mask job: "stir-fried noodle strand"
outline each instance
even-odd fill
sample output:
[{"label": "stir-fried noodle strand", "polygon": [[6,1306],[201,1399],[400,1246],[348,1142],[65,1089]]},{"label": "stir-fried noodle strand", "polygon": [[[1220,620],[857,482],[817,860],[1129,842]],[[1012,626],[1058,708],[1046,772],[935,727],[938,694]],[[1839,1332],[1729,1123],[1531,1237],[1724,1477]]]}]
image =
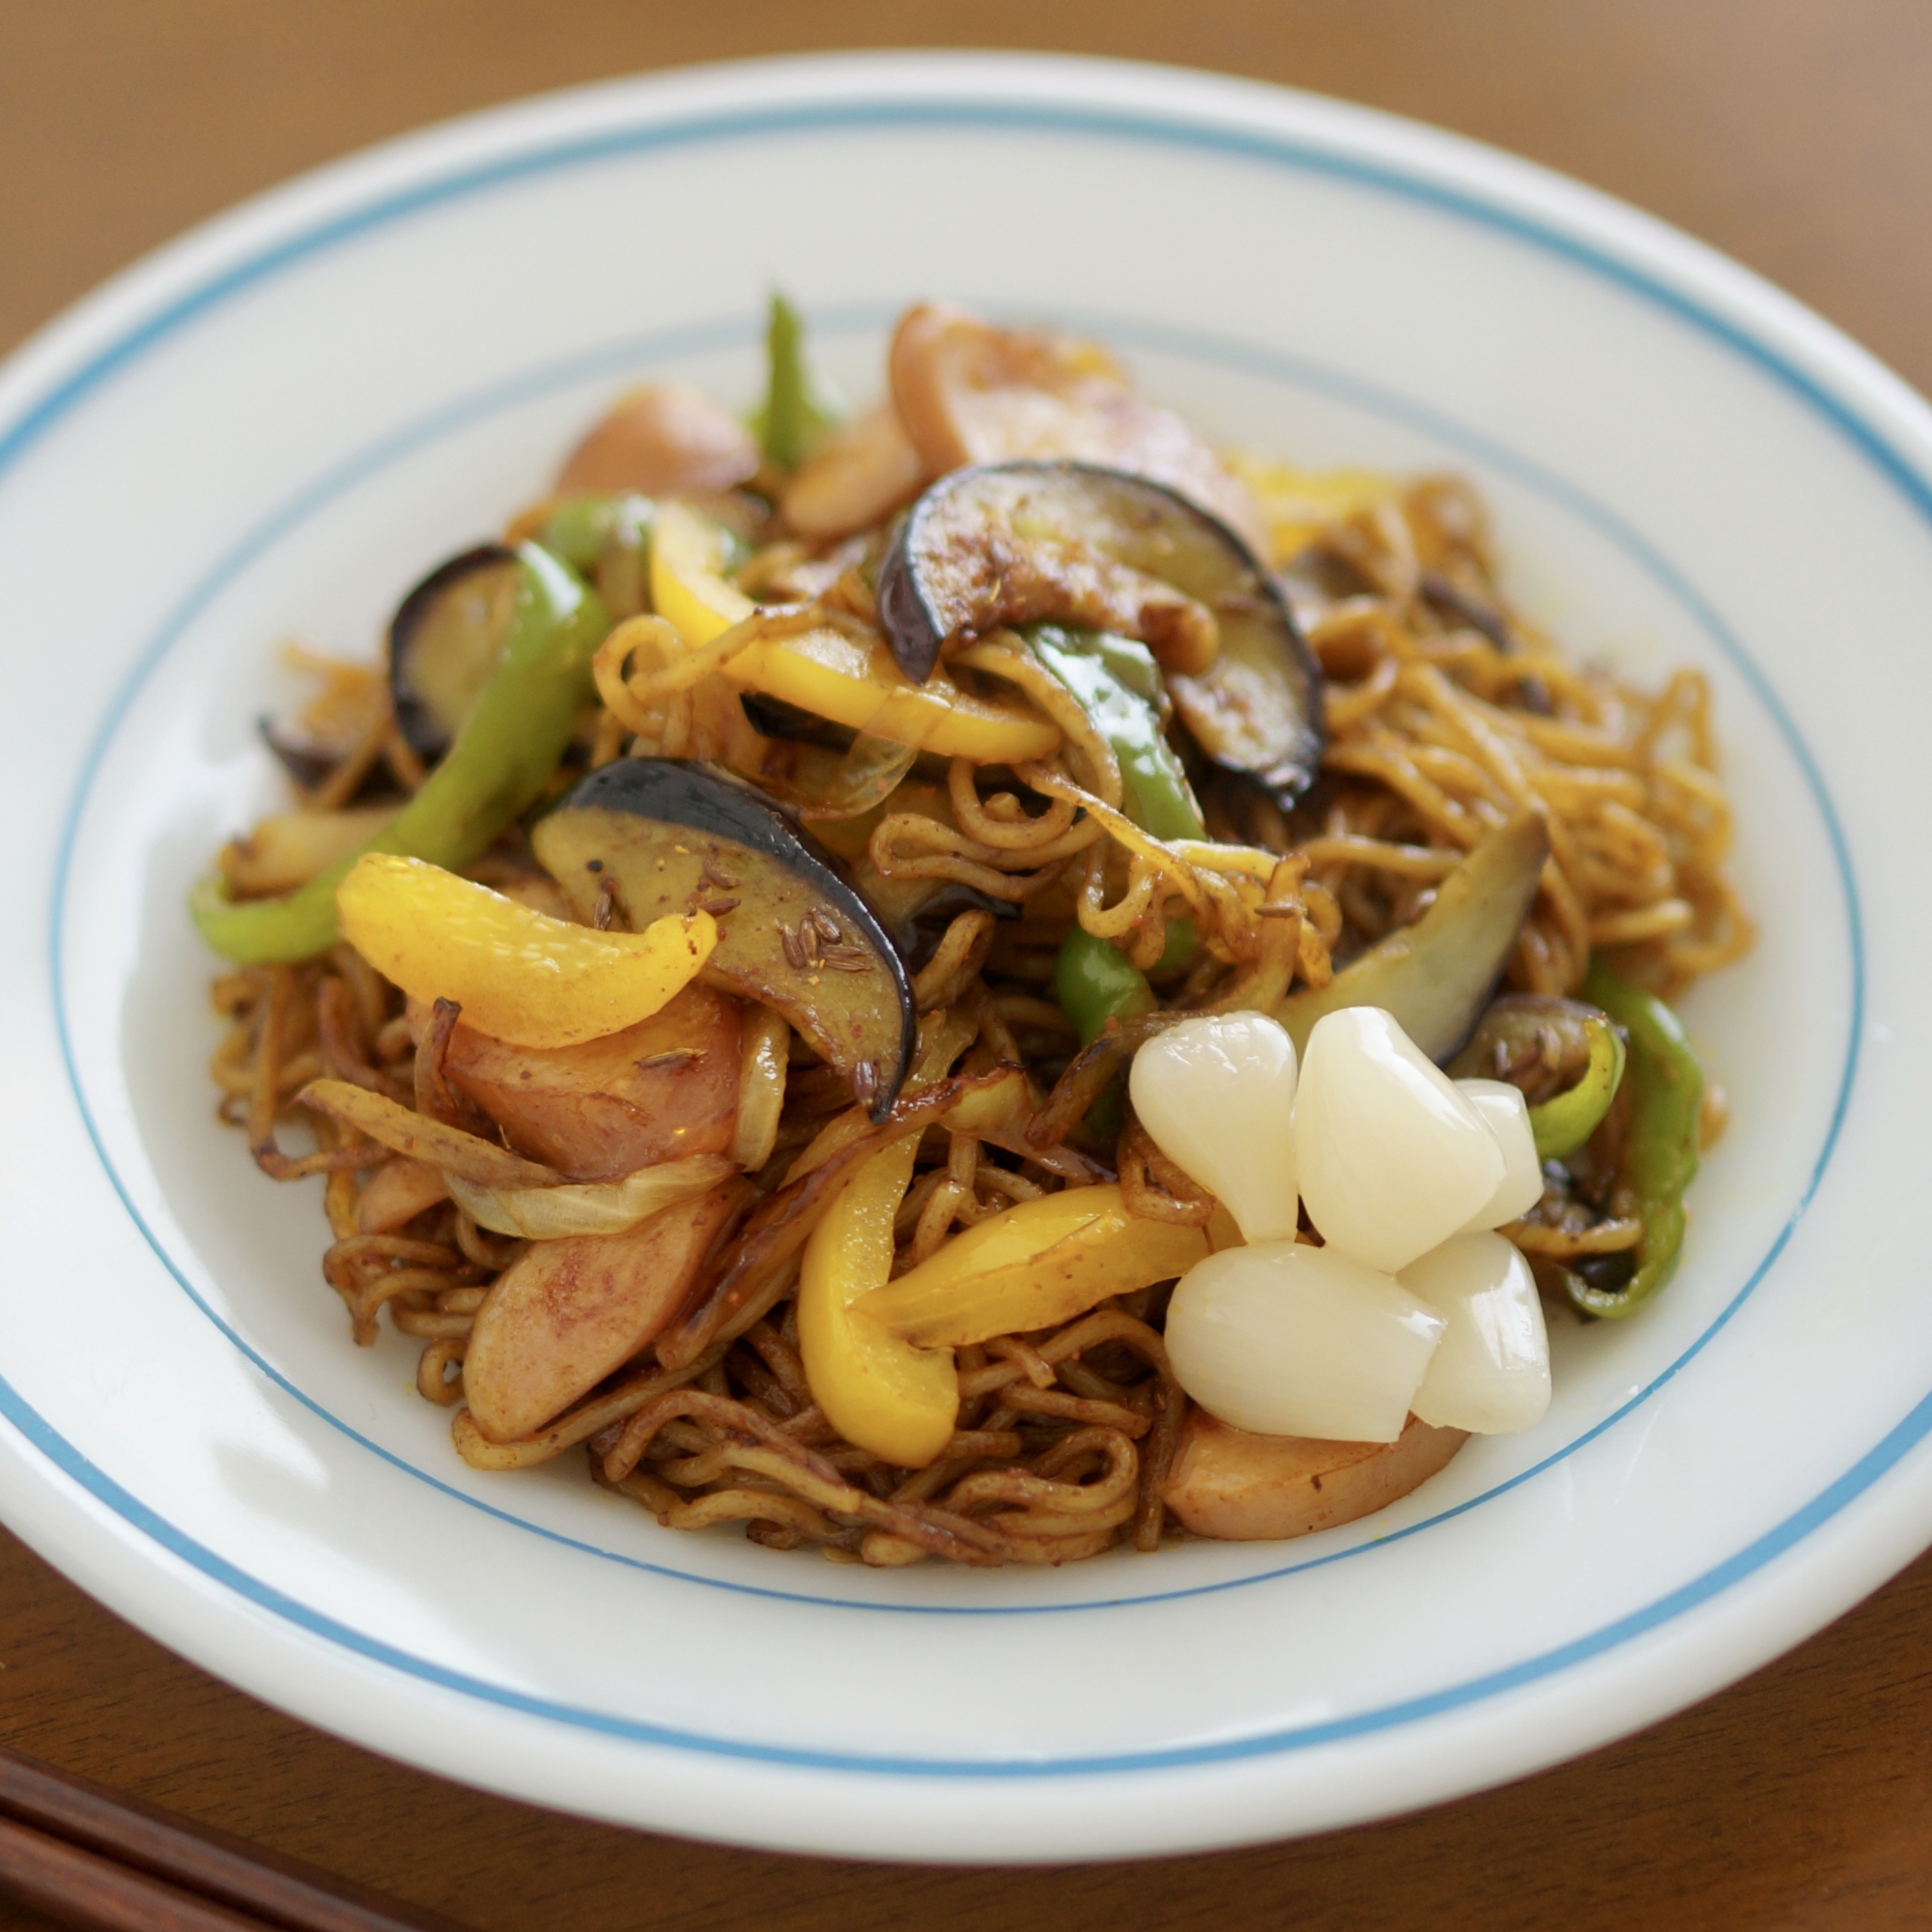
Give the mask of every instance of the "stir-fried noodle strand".
[{"label": "stir-fried noodle strand", "polygon": [[[1122,1543],[1151,1550],[1167,1529],[1160,1493],[1188,1409],[1159,1333],[1165,1289],[1142,1289],[1049,1328],[958,1348],[958,1422],[937,1460],[907,1469],[844,1440],[814,1402],[802,1363],[797,1289],[800,1246],[836,1189],[870,1151],[916,1136],[914,1175],[895,1214],[896,1274],[921,1264],[991,1213],[1118,1175],[1128,1211],[1151,1223],[1201,1228],[1215,1207],[1129,1118],[1104,1139],[1080,1124],[1105,1099],[1143,1021],[1113,1029],[1085,1052],[1051,990],[1055,952],[1074,923],[1152,976],[1165,1014],[1272,1007],[1425,910],[1445,875],[1492,830],[1526,809],[1548,826],[1549,856],[1508,973],[1513,987],[1574,994],[1595,951],[1666,997],[1745,952],[1753,930],[1725,868],[1732,831],[1703,675],[1679,669],[1656,692],[1569,659],[1502,598],[1482,504],[1460,481],[1431,478],[1297,533],[1281,557],[1326,686],[1327,743],[1318,782],[1292,813],[1209,771],[1195,773],[1209,837],[1158,839],[1127,814],[1120,758],[1070,691],[1009,631],[953,640],[943,668],[961,689],[1031,709],[1062,733],[1052,756],[1009,767],[864,738],[843,753],[787,744],[752,729],[728,672],[742,652],[816,633],[877,639],[865,551],[775,539],[736,572],[747,592],[782,596],[694,650],[663,617],[637,613],[613,628],[594,660],[600,705],[582,758],[596,767],[629,751],[721,761],[781,797],[812,797],[842,859],[887,888],[937,882],[966,897],[916,954],[920,1044],[916,1074],[884,1124],[873,1123],[781,1019],[753,1012],[736,1149],[753,1180],[680,1318],[653,1347],[524,1439],[489,1440],[463,1405],[466,1350],[484,1297],[526,1245],[481,1228],[445,1184],[513,1185],[529,1166],[446,1080],[441,1060],[456,1016],[406,1011],[402,996],[347,945],[306,962],[230,971],[213,989],[227,1030],[211,1062],[222,1119],[245,1129],[257,1164],[278,1179],[323,1175],[331,1240],[322,1267],[362,1347],[388,1326],[420,1342],[418,1392],[452,1410],[456,1449],[479,1469],[511,1469],[584,1455],[597,1481],[678,1529],[736,1522],[758,1544],[887,1567],[935,1556],[970,1565],[1067,1562]],[[424,777],[384,702],[360,689],[361,717],[308,807],[345,808],[385,757],[404,792]],[[941,1103],[1022,1068],[1029,1116],[1005,1125],[949,1126]],[[1523,1245],[1568,1256],[1631,1247],[1638,1224],[1613,1212],[1582,1227],[1527,1228]],[[528,887],[534,870],[514,838],[472,871],[506,888]],[[1280,526],[1266,465],[1248,464],[1247,479]],[[1180,967],[1161,966],[1181,921],[1195,943]],[[310,1141],[291,1153],[282,1138],[300,1122]]]}]

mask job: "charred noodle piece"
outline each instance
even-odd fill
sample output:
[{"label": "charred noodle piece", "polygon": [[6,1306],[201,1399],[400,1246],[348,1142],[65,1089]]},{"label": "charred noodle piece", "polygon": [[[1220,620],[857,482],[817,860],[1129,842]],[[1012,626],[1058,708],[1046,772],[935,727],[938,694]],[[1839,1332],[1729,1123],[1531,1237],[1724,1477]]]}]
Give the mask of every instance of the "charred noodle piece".
[{"label": "charred noodle piece", "polygon": [[1344,1007],[1371,1006],[1387,1009],[1426,1057],[1444,1065],[1463,1049],[1482,1015],[1535,899],[1549,845],[1543,819],[1527,810],[1512,817],[1443,879],[1433,904],[1417,923],[1391,933],[1319,990],[1305,989],[1283,1002],[1276,1014],[1301,1055],[1317,1020]]},{"label": "charred noodle piece", "polygon": [[507,641],[520,586],[521,563],[515,550],[493,542],[467,551],[438,566],[404,597],[391,621],[388,636],[388,668],[396,724],[413,750],[426,760],[440,757],[456,738],[494,674]]},{"label": "charred noodle piece", "polygon": [[[497,671],[446,756],[397,817],[363,849],[421,858],[454,871],[473,860],[538,796],[569,742],[581,709],[595,696],[590,662],[608,627],[601,603],[576,576],[535,544],[516,549],[522,572],[509,637]],[[224,957],[246,964],[304,958],[325,951],[338,936],[335,887],[354,862],[352,854],[287,897],[235,904],[226,897],[217,879],[205,880],[191,895],[190,909],[206,941]]]},{"label": "charred noodle piece", "polygon": [[1313,781],[1323,746],[1321,674],[1276,582],[1236,532],[1176,491],[1141,476],[1081,464],[1026,462],[961,470],[944,477],[919,499],[880,571],[877,607],[899,665],[911,678],[929,676],[943,644],[953,636],[1048,621],[1131,637],[1147,643],[1164,670],[1177,711],[1208,759],[1264,789],[1285,810]]},{"label": "charred noodle piece", "polygon": [[936,1123],[962,1102],[1004,1086],[1010,1069],[998,1068],[983,1074],[954,1076],[898,1100],[881,1122],[854,1139],[799,1179],[789,1181],[756,1208],[728,1251],[722,1270],[697,1302],[659,1340],[658,1357],[666,1368],[680,1368],[718,1342],[742,1332],[762,1316],[785,1286],[790,1265],[847,1177],[869,1156],[895,1141]]},{"label": "charred noodle piece", "polygon": [[1023,1130],[1024,1151],[1037,1159],[1048,1150],[1055,1150],[1101,1097],[1129,1056],[1156,1033],[1194,1016],[1190,1011],[1146,1012],[1127,1017],[1107,1016],[1099,1030],[1065,1067],[1043,1105]]},{"label": "charred noodle piece", "polygon": [[678,761],[632,757],[615,761],[587,776],[532,832],[532,848],[582,915],[593,919],[601,901],[638,930],[667,914],[705,910],[717,921],[718,938],[703,978],[780,1013],[844,1080],[875,1121],[886,1119],[904,1078],[915,1040],[917,1017],[909,980],[893,944],[869,909],[835,870],[829,855],[792,826],[761,795],[711,767]]}]

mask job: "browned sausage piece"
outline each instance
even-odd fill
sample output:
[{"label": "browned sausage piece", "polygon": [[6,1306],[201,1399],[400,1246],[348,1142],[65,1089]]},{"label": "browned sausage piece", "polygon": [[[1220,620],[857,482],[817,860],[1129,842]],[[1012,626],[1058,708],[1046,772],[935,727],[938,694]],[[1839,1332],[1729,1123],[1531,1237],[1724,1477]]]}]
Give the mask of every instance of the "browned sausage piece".
[{"label": "browned sausage piece", "polygon": [[400,1229],[425,1209],[449,1197],[440,1172],[413,1158],[398,1154],[384,1162],[374,1173],[356,1204],[356,1223],[359,1234],[390,1234]]},{"label": "browned sausage piece", "polygon": [[750,432],[721,406],[695,388],[678,383],[644,385],[627,394],[587,434],[564,464],[555,487],[559,496],[595,495],[633,491],[648,496],[722,492],[748,480],[759,469],[759,450]]},{"label": "browned sausage piece", "polygon": [[1349,1522],[1393,1503],[1444,1467],[1467,1438],[1466,1432],[1431,1427],[1410,1416],[1400,1439],[1392,1443],[1357,1443],[1255,1434],[1231,1427],[1197,1407],[1192,1410],[1161,1497],[1179,1521],[1198,1535],[1235,1541],[1289,1539]]},{"label": "browned sausage piece", "polygon": [[803,537],[814,542],[838,537],[870,526],[917,494],[929,474],[923,458],[904,431],[895,408],[889,401],[834,433],[785,485],[780,502],[787,524]]},{"label": "browned sausage piece", "polygon": [[733,1000],[695,983],[639,1025],[579,1045],[548,1049],[513,1046],[460,1024],[452,1032],[442,1068],[448,1081],[502,1128],[513,1149],[577,1180],[611,1179],[663,1161],[729,1151],[734,1134],[740,1069],[740,1016]]},{"label": "browned sausage piece", "polygon": [[1266,554],[1266,537],[1252,498],[1195,430],[1175,412],[1145,400],[1098,345],[1048,333],[1002,328],[947,303],[922,303],[907,312],[897,327],[889,355],[890,380],[898,418],[933,475],[963,466],[1035,458],[1070,459],[1122,469],[1169,485],[1232,526],[1261,555]]},{"label": "browned sausage piece", "polygon": [[717,1234],[748,1187],[736,1179],[726,1186],[675,1203],[623,1234],[535,1241],[496,1282],[475,1320],[464,1363],[464,1390],[475,1427],[491,1441],[511,1441],[532,1434],[653,1341],[682,1305]]}]

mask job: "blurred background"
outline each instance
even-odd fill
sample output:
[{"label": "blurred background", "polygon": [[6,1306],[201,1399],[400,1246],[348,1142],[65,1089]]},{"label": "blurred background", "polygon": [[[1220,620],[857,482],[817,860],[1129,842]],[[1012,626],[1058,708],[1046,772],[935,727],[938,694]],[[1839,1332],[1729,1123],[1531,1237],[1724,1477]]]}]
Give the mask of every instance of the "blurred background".
[{"label": "blurred background", "polygon": [[710,0],[701,5],[664,0],[6,0],[0,12],[0,339],[9,345],[105,274],[199,218],[303,168],[426,122],[548,89],[652,68],[812,49],[904,45],[1028,47],[1182,64],[1339,95],[1491,141],[1621,195],[1736,255],[1817,307],[1923,387],[1932,387],[1932,252],[1919,245],[1932,184],[1932,10],[1911,0]]},{"label": "blurred background", "polygon": [[[1491,141],[1626,198],[1739,258],[1821,311],[1924,390],[1932,390],[1932,8],[1922,0],[0,0],[0,348],[10,347],[104,276],[193,222],[293,173],[421,124],[536,92],[647,69],[800,50],[889,45],[1028,47],[1176,63],[1331,93]],[[0,1741],[480,1926],[526,1932],[701,1928],[1088,1927],[1463,1928],[1879,1928],[1932,1923],[1932,1558],[1793,1655],[1719,1698],[1582,1763],[1418,1816],[1296,1845],[1090,1872],[905,1872],[716,1850],[556,1818],[404,1771],[295,1724],[184,1664],[111,1618],[0,1532]],[[1,1901],[0,1927],[40,1925]]]}]

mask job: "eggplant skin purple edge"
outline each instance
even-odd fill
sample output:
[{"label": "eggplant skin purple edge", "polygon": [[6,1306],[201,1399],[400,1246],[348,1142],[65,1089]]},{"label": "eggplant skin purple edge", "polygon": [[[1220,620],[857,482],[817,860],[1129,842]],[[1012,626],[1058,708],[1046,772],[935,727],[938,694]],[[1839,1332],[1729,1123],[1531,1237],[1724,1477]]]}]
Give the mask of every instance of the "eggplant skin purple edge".
[{"label": "eggplant skin purple edge", "polygon": [[393,709],[401,735],[419,755],[433,758],[448,748],[448,737],[430,717],[409,680],[409,645],[417,627],[445,590],[476,571],[518,562],[516,551],[494,541],[475,546],[440,563],[403,597],[391,619],[387,634],[388,667]]},{"label": "eggplant skin purple edge", "polygon": [[838,872],[835,859],[810,833],[794,825],[748,784],[711,765],[696,761],[630,756],[611,761],[585,776],[551,809],[599,808],[725,838],[772,859],[835,903],[878,955],[897,994],[903,1022],[898,1081],[882,1090],[869,1112],[875,1121],[885,1118],[912,1063],[917,1041],[917,1012],[911,983],[898,951],[871,909]]},{"label": "eggplant skin purple edge", "polygon": [[1294,745],[1281,750],[1264,769],[1233,765],[1217,757],[1190,731],[1203,755],[1219,768],[1263,787],[1285,810],[1313,782],[1326,739],[1322,716],[1323,676],[1274,574],[1229,525],[1174,487],[1130,471],[1070,460],[1022,460],[959,469],[936,480],[911,506],[881,565],[875,591],[879,618],[898,666],[911,680],[923,683],[930,677],[948,634],[941,632],[921,584],[916,557],[927,519],[956,493],[988,476],[1009,475],[1092,479],[1116,489],[1145,493],[1212,532],[1218,544],[1251,573],[1284,639],[1301,719]]},{"label": "eggplant skin purple edge", "polygon": [[908,554],[923,508],[940,485],[934,485],[913,506],[880,567],[875,591],[877,612],[895,659],[906,676],[919,684],[931,678],[944,640],[921,593],[915,569]]}]

